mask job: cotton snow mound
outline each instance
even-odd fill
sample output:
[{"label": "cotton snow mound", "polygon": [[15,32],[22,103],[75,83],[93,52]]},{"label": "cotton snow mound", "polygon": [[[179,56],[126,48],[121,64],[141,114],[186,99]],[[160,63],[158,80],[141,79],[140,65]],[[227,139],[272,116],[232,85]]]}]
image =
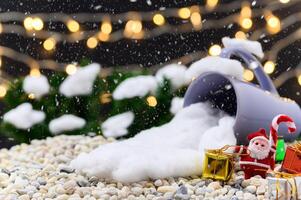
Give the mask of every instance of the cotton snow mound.
[{"label": "cotton snow mound", "polygon": [[102,123],[102,127],[103,135],[106,137],[119,137],[127,134],[128,132],[127,128],[131,125],[134,119],[134,113],[129,111],[121,114],[116,115],[107,119],[106,121]]},{"label": "cotton snow mound", "polygon": [[156,76],[156,78],[159,83],[163,83],[165,77],[168,81],[169,79],[174,90],[182,87],[186,85],[187,83],[185,80],[185,72],[187,68],[183,65],[175,64],[171,64],[164,67],[157,71]]},{"label": "cotton snow mound", "polygon": [[33,110],[32,105],[29,103],[24,103],[4,114],[3,120],[15,126],[16,128],[21,129],[28,129],[32,127],[32,126],[41,122],[45,119],[45,113],[41,111],[39,111]]},{"label": "cotton snow mound", "polygon": [[222,38],[222,40],[223,45],[227,48],[230,47],[238,47],[243,48],[252,53],[260,58],[263,58],[264,56],[264,55],[261,44],[257,41],[252,41],[244,39],[239,39],[233,38],[226,37]]},{"label": "cotton snow mound", "polygon": [[79,129],[85,126],[86,122],[85,120],[81,118],[71,114],[66,114],[58,118],[52,120],[49,124],[49,130],[54,134],[58,134],[65,131],[71,131],[77,129]]},{"label": "cotton snow mound", "polygon": [[236,60],[218,57],[216,56],[208,56],[192,64],[187,70],[185,74],[185,77],[186,81],[190,81],[196,78],[203,73],[211,71],[233,76],[239,79],[242,79],[243,72],[243,68],[240,62]]},{"label": "cotton snow mound", "polygon": [[184,102],[184,98],[178,97],[174,97],[171,102],[170,112],[175,115],[177,113],[181,110],[183,109]]},{"label": "cotton snow mound", "polygon": [[[141,132],[133,138],[126,140],[108,144],[99,147],[88,154],[84,153],[80,155],[70,163],[71,167],[84,172],[90,175],[113,179],[124,182],[131,182],[143,180],[150,178],[154,179],[163,178],[174,176],[187,176],[199,174],[202,172],[203,151],[197,149],[203,149],[208,146],[200,147],[200,141],[205,144],[210,141],[216,144],[215,147],[222,147],[224,143],[236,145],[233,129],[229,128],[224,128],[221,126],[231,127],[234,121],[228,120],[229,117],[215,111],[211,110],[207,104],[202,103],[198,103],[185,108],[178,112],[172,121],[160,127],[153,128]],[[228,139],[224,137],[219,141],[214,141],[215,134],[226,136],[233,139]],[[211,134],[213,128],[220,132]]]},{"label": "cotton snow mound", "polygon": [[40,98],[45,95],[49,93],[50,87],[50,86],[47,79],[44,75],[36,76],[32,76],[28,75],[30,76],[26,76],[23,82],[23,90],[28,94],[34,94],[35,97],[39,99]]},{"label": "cotton snow mound", "polygon": [[113,94],[113,98],[117,100],[128,99],[128,98],[139,97],[143,97],[149,93],[154,93],[156,90],[158,85],[155,77],[148,75],[146,76],[142,75],[140,76],[132,77],[127,79],[120,83],[114,91]]},{"label": "cotton snow mound", "polygon": [[73,74],[68,76],[60,86],[59,91],[64,95],[68,97],[70,97],[80,95],[87,95],[91,93],[93,89],[93,84],[100,71],[101,68],[99,64],[94,63],[85,67],[79,68],[77,69],[76,73]]}]

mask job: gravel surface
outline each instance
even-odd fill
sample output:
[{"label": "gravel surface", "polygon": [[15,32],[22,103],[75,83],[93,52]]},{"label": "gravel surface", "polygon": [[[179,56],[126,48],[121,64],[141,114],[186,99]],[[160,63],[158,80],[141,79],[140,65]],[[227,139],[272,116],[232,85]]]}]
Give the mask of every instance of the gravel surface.
[{"label": "gravel surface", "polygon": [[0,200],[12,200],[16,199],[23,200],[57,199],[58,200],[76,200],[83,199],[90,200],[99,199],[103,200],[132,199],[155,199],[159,200],[170,199],[182,200],[189,199],[219,199],[244,200],[267,199],[267,181],[259,177],[254,177],[248,180],[244,180],[242,172],[237,172],[230,181],[226,183],[210,180],[205,180],[197,176],[162,179],[125,184],[95,177],[89,177],[84,174],[79,173],[68,167],[69,162],[81,152],[88,152],[100,145],[110,142],[114,142],[113,138],[107,140],[100,136],[93,137],[85,136],[66,136],[62,135],[44,140],[33,140],[30,145],[24,144],[18,145],[13,147],[9,150],[5,149],[0,149]]}]

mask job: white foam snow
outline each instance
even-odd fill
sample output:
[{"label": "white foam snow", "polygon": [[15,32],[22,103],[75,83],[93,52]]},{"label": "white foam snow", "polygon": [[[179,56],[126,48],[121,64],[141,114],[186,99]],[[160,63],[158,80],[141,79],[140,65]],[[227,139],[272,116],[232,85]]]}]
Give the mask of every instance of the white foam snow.
[{"label": "white foam snow", "polygon": [[[198,103],[185,108],[176,114],[172,121],[160,127],[153,128],[141,132],[133,138],[104,145],[102,145],[88,154],[83,153],[71,162],[70,166],[88,174],[106,178],[110,178],[124,182],[131,182],[143,180],[150,178],[154,179],[175,176],[186,176],[198,174],[202,172],[203,151],[198,150],[208,146],[199,146],[210,142],[216,144],[215,147],[221,147],[225,144],[236,144],[233,130],[230,128],[233,124],[234,119],[220,113],[214,112],[206,103]],[[213,138],[221,138],[219,142]]]},{"label": "white foam snow", "polygon": [[224,47],[228,48],[229,47],[236,47],[243,48],[248,51],[252,53],[260,58],[263,58],[264,56],[264,55],[261,44],[257,41],[253,41],[244,39],[238,39],[234,38],[224,37],[223,39],[222,37],[222,42],[224,46]]},{"label": "white foam snow", "polygon": [[59,91],[64,95],[68,97],[70,97],[80,95],[87,95],[91,93],[93,89],[93,84],[96,78],[99,74],[101,68],[99,64],[93,63],[91,64],[77,69],[76,73],[73,74],[68,76],[60,86]]},{"label": "white foam snow", "polygon": [[157,71],[156,75],[155,75],[157,80],[159,83],[163,83],[165,77],[168,81],[169,79],[173,88],[173,89],[177,89],[187,85],[187,82],[185,80],[185,76],[186,66],[177,64],[172,64],[165,66]]},{"label": "white foam snow", "polygon": [[34,125],[39,123],[43,121],[45,118],[45,113],[41,111],[39,111],[33,110],[32,105],[29,103],[24,103],[20,105],[4,114],[3,120],[13,125],[17,128],[22,129],[28,129]]},{"label": "white foam snow", "polygon": [[154,76],[146,75],[139,75],[141,76],[137,76],[129,78],[120,83],[114,91],[113,94],[113,98],[117,100],[119,100],[136,97],[143,97],[149,93],[155,93],[156,90],[158,85],[155,77]]},{"label": "white foam snow", "polygon": [[86,122],[85,120],[81,118],[71,114],[66,114],[59,117],[50,121],[49,126],[49,130],[54,134],[58,134],[65,131],[69,131],[77,129],[79,129],[85,126]]},{"label": "white foam snow", "polygon": [[170,112],[175,115],[177,113],[181,110],[183,109],[184,102],[184,98],[178,97],[174,97],[171,102]]},{"label": "white foam snow", "polygon": [[208,56],[196,62],[195,62],[186,70],[185,77],[186,81],[191,81],[196,78],[203,73],[211,71],[218,72],[224,74],[233,76],[239,79],[242,79],[243,72],[243,68],[240,62],[236,60],[218,57],[216,56]]},{"label": "white foam snow", "polygon": [[106,137],[119,137],[127,134],[128,132],[127,128],[131,125],[134,119],[134,113],[130,111],[127,112],[113,116],[109,118],[105,121],[103,122],[101,128],[102,126],[103,135]]},{"label": "white foam snow", "polygon": [[50,86],[47,79],[44,75],[37,76],[33,76],[27,75],[29,76],[26,76],[23,82],[23,90],[28,94],[34,94],[34,96],[38,99],[45,95],[49,93],[50,87]]}]

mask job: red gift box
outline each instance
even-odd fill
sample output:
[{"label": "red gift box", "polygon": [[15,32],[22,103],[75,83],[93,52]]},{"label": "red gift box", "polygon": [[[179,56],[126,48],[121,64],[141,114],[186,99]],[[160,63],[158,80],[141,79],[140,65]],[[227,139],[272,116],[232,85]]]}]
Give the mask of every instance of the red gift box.
[{"label": "red gift box", "polygon": [[292,173],[296,174],[297,173],[301,173],[301,143],[296,144],[291,146],[288,146],[286,152],[284,160],[282,165],[282,169],[290,173]]}]

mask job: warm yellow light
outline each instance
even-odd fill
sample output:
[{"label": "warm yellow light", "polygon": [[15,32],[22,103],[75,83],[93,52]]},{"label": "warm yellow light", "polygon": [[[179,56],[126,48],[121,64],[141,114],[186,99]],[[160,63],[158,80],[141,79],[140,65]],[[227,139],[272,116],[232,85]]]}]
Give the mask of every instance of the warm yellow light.
[{"label": "warm yellow light", "polygon": [[217,56],[220,55],[221,51],[221,46],[220,46],[216,44],[214,45],[212,45],[209,49],[209,55],[213,56]]},{"label": "warm yellow light", "polygon": [[77,69],[76,65],[72,64],[68,64],[65,69],[66,73],[69,75],[70,75],[74,74],[77,70]]},{"label": "warm yellow light", "polygon": [[155,14],[153,17],[153,21],[156,25],[160,26],[164,24],[165,23],[165,19],[163,15],[159,14]]},{"label": "warm yellow light", "polygon": [[275,68],[275,63],[271,61],[267,61],[264,65],[264,71],[268,74],[270,74],[274,72]]},{"label": "warm yellow light", "polygon": [[249,5],[249,3],[248,3],[244,5],[243,6],[240,13],[241,15],[241,17],[246,18],[251,18],[252,14],[252,11]]},{"label": "warm yellow light", "polygon": [[267,19],[267,21],[268,26],[272,27],[270,28],[275,28],[279,26],[280,25],[280,21],[279,18],[278,18],[274,16],[270,17]]},{"label": "warm yellow light", "polygon": [[1,84],[0,87],[0,98],[6,97],[5,96],[7,92],[7,89],[5,85],[3,84]]},{"label": "warm yellow light", "polygon": [[1,22],[0,24],[0,33],[4,32],[3,31],[3,26]]},{"label": "warm yellow light", "polygon": [[247,69],[245,69],[243,74],[243,78],[247,81],[252,81],[254,79],[254,75],[252,71]]},{"label": "warm yellow light", "polygon": [[237,33],[236,31],[235,38],[240,39],[246,39],[247,38],[245,33],[242,31],[238,31]]},{"label": "warm yellow light", "polygon": [[212,8],[216,7],[217,3],[218,5],[218,0],[207,0],[206,3],[206,7],[209,9],[214,9]]},{"label": "warm yellow light", "polygon": [[110,37],[111,36],[102,32],[99,32],[97,35],[98,39],[101,41],[108,41]]},{"label": "warm yellow light", "polygon": [[33,93],[29,93],[31,94],[28,94],[28,98],[31,99],[35,99],[35,95]]},{"label": "warm yellow light", "polygon": [[137,34],[141,32],[142,30],[142,25],[141,21],[137,20],[130,20],[126,23],[125,30],[125,35],[130,36],[134,33],[135,34]]},{"label": "warm yellow light", "polygon": [[251,19],[249,18],[242,18],[240,23],[243,28],[246,29],[250,29],[252,27],[253,23]]},{"label": "warm yellow light", "polygon": [[290,0],[279,0],[281,4],[282,3],[285,4],[290,2]]},{"label": "warm yellow light", "polygon": [[75,32],[79,31],[80,26],[78,22],[74,20],[68,20],[67,23],[67,28],[68,28],[70,32]]},{"label": "warm yellow light", "polygon": [[40,70],[37,68],[32,68],[30,71],[30,76],[33,76],[37,77],[41,75]]},{"label": "warm yellow light", "polygon": [[147,104],[151,107],[155,107],[157,105],[157,101],[156,97],[152,96],[148,96],[146,100],[147,100]]},{"label": "warm yellow light", "polygon": [[181,8],[178,10],[178,14],[180,18],[184,19],[188,19],[190,17],[191,13],[189,8]]},{"label": "warm yellow light", "polygon": [[94,37],[90,37],[87,41],[87,43],[86,43],[89,49],[90,47],[91,49],[96,47],[98,43],[97,39]]},{"label": "warm yellow light", "polygon": [[45,40],[43,44],[44,49],[48,51],[50,51],[54,49],[56,44],[56,42],[54,38],[49,38]]},{"label": "warm yellow light", "polygon": [[38,31],[43,29],[44,25],[44,24],[41,18],[37,17],[36,17],[32,19],[32,27],[33,29]]},{"label": "warm yellow light", "polygon": [[106,34],[110,34],[112,31],[112,26],[110,22],[103,22],[101,26],[101,32],[105,33]]},{"label": "warm yellow light", "polygon": [[33,28],[33,24],[32,26],[33,22],[33,19],[30,17],[26,17],[23,22],[23,24],[26,30],[32,30]]},{"label": "warm yellow light", "polygon": [[0,57],[0,68],[2,65],[2,57]]},{"label": "warm yellow light", "polygon": [[193,12],[190,17],[190,20],[193,26],[198,29],[201,28],[201,16],[199,12]]}]

